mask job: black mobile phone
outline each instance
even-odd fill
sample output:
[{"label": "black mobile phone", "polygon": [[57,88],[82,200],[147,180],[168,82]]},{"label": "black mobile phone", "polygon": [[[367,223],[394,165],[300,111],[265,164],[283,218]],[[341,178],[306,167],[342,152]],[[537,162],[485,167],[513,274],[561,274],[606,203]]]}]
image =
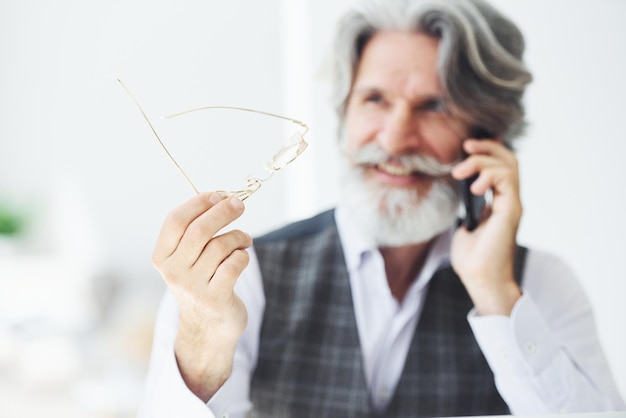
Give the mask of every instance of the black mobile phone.
[{"label": "black mobile phone", "polygon": [[[470,185],[478,178],[478,173],[470,177],[459,181],[460,192],[465,212],[462,223],[468,231],[473,231],[477,227],[479,223],[486,204],[485,196],[481,195],[474,195],[470,190]],[[491,138],[492,136],[489,132],[481,128],[475,128],[470,133],[470,138],[479,139]]]}]

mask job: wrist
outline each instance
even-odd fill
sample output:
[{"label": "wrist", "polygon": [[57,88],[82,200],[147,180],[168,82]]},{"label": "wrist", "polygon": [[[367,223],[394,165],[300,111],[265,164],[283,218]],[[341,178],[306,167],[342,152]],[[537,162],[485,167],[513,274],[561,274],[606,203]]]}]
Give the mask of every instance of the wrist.
[{"label": "wrist", "polygon": [[222,344],[214,342],[210,343],[200,344],[197,341],[191,342],[182,337],[177,336],[174,345],[175,356],[180,374],[188,388],[192,392],[206,403],[222,386],[230,376],[232,369],[235,347],[227,343]]},{"label": "wrist", "polygon": [[522,291],[514,280],[510,279],[496,283],[486,284],[482,286],[477,286],[467,289],[477,311],[478,315],[484,316],[491,315],[495,315],[510,316],[513,309],[522,294]]}]

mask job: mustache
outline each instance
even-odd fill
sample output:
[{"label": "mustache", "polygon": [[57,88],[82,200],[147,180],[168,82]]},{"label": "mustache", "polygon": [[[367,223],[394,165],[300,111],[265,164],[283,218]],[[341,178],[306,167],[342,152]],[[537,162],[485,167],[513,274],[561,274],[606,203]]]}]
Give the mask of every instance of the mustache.
[{"label": "mustache", "polygon": [[416,154],[410,154],[395,156],[390,155],[383,150],[380,146],[375,143],[371,143],[363,146],[347,155],[348,159],[356,165],[375,165],[392,162],[408,169],[414,172],[419,172],[434,177],[439,177],[449,175],[454,167],[460,160],[447,164],[439,162],[434,158],[429,156]]}]

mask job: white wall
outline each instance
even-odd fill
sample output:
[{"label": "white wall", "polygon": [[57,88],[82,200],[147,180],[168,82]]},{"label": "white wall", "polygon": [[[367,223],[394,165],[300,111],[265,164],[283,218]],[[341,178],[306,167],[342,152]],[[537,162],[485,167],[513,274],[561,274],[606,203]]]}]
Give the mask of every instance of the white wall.
[{"label": "white wall", "polygon": [[[281,15],[278,1],[253,2],[240,0],[225,2],[176,1],[126,1],[87,2],[66,0],[57,2],[11,0],[0,3],[0,89],[2,98],[0,102],[0,193],[19,195],[22,201],[43,201],[60,187],[80,196],[92,216],[107,266],[131,281],[154,275],[149,259],[153,243],[165,213],[191,195],[191,191],[165,157],[134,105],[115,80],[122,77],[155,121],[162,115],[189,107],[207,104],[228,104],[252,107],[278,112],[282,111]],[[251,205],[256,228],[262,228],[271,222],[271,216],[282,219],[283,204],[275,204],[282,180],[278,176]],[[250,141],[246,150],[232,147],[216,134],[212,140],[213,150],[227,164],[237,164],[240,158],[258,154],[270,147],[258,140]],[[242,181],[248,173],[239,174]]]},{"label": "white wall", "polygon": [[[316,2],[308,0],[149,1],[4,0],[0,4],[0,195],[23,201],[37,201],[41,211],[61,195],[78,207],[86,220],[79,229],[72,230],[73,219],[64,211],[56,215],[74,241],[74,252],[87,247],[98,266],[136,288],[161,290],[160,279],[149,264],[152,247],[164,214],[193,194],[164,156],[136,109],[114,79],[122,76],[153,118],[187,107],[211,103],[243,105],[286,114],[310,123],[310,149],[287,172],[279,174],[249,201],[247,214],[237,225],[256,233],[332,205],[338,193],[333,114],[328,104],[328,87],[320,74],[335,19],[350,1]],[[626,339],[622,322],[626,317],[626,305],[621,300],[626,291],[622,265],[626,225],[622,216],[623,200],[617,195],[626,177],[622,162],[626,149],[623,126],[626,56],[622,44],[626,31],[621,21],[626,14],[626,3],[619,0],[551,1],[530,0],[514,2],[499,0],[493,2],[517,21],[528,38],[528,62],[536,77],[528,95],[527,106],[531,126],[519,152],[525,213],[519,241],[557,253],[573,265],[596,308],[599,331],[622,392],[626,395]],[[213,151],[222,157],[227,169],[240,160],[241,146],[220,142],[218,134]],[[266,155],[268,139],[252,132],[244,156]],[[42,238],[57,244],[64,239],[47,230]],[[281,7],[290,11],[286,19]]]}]

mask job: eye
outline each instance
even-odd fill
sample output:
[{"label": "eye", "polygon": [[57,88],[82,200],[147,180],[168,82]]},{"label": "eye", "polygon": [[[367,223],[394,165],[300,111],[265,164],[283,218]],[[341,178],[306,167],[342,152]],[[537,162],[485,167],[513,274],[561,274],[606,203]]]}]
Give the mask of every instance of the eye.
[{"label": "eye", "polygon": [[429,112],[446,113],[450,112],[444,100],[440,98],[432,98],[427,101],[422,105],[420,106],[420,110],[422,111]]},{"label": "eye", "polygon": [[375,92],[371,92],[364,96],[364,102],[369,103],[379,104],[383,104],[385,103],[385,99],[381,93]]}]

